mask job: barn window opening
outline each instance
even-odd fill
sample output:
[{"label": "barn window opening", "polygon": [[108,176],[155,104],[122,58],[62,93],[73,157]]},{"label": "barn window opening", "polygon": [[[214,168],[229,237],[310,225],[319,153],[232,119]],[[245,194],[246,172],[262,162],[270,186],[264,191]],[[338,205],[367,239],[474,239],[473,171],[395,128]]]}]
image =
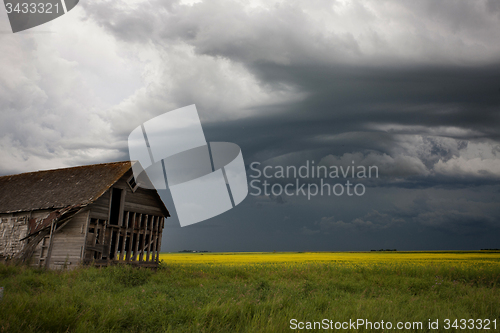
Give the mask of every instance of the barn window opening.
[{"label": "barn window opening", "polygon": [[114,188],[113,189],[111,195],[110,219],[110,224],[113,225],[119,225],[120,206],[122,193],[122,189]]},{"label": "barn window opening", "polygon": [[127,180],[127,181],[128,184],[134,193],[138,186],[138,185],[136,181],[134,176],[132,174],[132,177]]}]

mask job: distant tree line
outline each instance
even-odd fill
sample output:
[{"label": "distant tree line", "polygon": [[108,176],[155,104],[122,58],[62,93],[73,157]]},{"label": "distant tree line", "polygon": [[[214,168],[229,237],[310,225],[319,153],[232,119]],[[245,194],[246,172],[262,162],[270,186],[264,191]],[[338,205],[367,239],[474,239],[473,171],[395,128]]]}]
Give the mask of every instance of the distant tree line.
[{"label": "distant tree line", "polygon": [[206,253],[211,251],[204,251],[188,250],[180,250],[182,251],[178,251],[178,253]]}]

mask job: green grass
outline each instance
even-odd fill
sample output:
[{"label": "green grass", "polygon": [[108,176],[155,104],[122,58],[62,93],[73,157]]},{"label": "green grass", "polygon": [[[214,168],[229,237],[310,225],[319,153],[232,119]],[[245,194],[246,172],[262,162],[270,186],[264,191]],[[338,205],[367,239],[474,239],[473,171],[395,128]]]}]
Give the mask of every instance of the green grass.
[{"label": "green grass", "polygon": [[432,332],[451,332],[442,328],[444,319],[497,319],[497,332],[500,328],[500,265],[474,265],[473,267],[435,264],[421,265],[385,262],[367,265],[315,262],[301,263],[248,264],[244,265],[163,263],[157,271],[138,269],[126,266],[102,268],[87,267],[69,271],[49,271],[0,265],[0,286],[4,286],[4,296],[0,304],[0,332],[289,332],[292,317],[300,321],[320,321],[326,318],[334,321],[348,321],[360,318],[372,321],[420,321],[424,323],[423,332],[427,331],[428,319],[439,320],[441,328]]}]

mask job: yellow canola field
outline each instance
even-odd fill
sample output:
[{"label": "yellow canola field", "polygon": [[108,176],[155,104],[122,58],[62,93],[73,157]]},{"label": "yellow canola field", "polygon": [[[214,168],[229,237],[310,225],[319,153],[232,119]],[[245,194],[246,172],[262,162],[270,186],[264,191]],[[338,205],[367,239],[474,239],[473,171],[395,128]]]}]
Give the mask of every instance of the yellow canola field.
[{"label": "yellow canola field", "polygon": [[275,264],[286,263],[290,264],[319,263],[352,264],[366,266],[383,263],[420,265],[439,264],[465,265],[500,266],[500,252],[474,251],[476,252],[454,251],[436,251],[434,252],[307,252],[303,253],[297,252],[287,252],[273,253],[261,252],[229,253],[164,253],[160,254],[160,259],[166,263],[193,264],[223,264],[232,265],[265,264]]}]

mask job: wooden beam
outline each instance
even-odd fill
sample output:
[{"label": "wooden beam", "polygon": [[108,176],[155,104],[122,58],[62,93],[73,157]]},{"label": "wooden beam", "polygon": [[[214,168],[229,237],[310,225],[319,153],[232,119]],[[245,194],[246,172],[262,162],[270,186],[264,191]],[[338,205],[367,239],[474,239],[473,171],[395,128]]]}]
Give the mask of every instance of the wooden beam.
[{"label": "wooden beam", "polygon": [[148,261],[153,261],[155,257],[151,255],[152,249],[154,247],[154,243],[155,239],[153,236],[154,236],[155,224],[157,217],[153,215],[152,215],[148,217],[148,224],[147,233],[145,233],[145,237],[149,236],[149,238],[144,238],[148,240],[144,242],[144,245],[141,245],[142,249],[147,252],[147,255],[145,261],[150,262]]},{"label": "wooden beam", "polygon": [[143,261],[143,257],[144,239],[144,230],[145,222],[147,221],[148,217],[147,213],[146,215],[143,215],[143,221],[142,219],[139,225],[138,238],[139,241],[141,239],[141,235],[142,235],[142,240],[143,241],[139,242],[138,256],[137,261],[141,262]]},{"label": "wooden beam", "polygon": [[89,230],[90,216],[90,210],[88,210],[85,225],[85,233],[83,245],[83,252],[81,260],[85,260],[87,242]]},{"label": "wooden beam", "polygon": [[113,250],[114,256],[113,260],[116,261],[118,261],[119,260],[118,251],[119,244],[121,232],[121,228],[119,228],[114,231],[114,232],[116,236],[114,249]]},{"label": "wooden beam", "polygon": [[[103,245],[105,244],[106,238],[107,221],[110,221],[108,220],[103,220],[102,235],[102,237],[100,234],[100,244]],[[101,252],[100,258],[98,259],[102,259],[103,254]]]},{"label": "wooden beam", "polygon": [[[108,199],[109,197],[108,204],[108,213],[107,220],[104,220],[103,225],[103,236],[101,242],[102,245],[106,245],[106,227],[108,223],[111,219],[111,210],[113,199],[114,186],[108,189]],[[108,251],[107,260],[109,264],[110,257],[109,259],[109,251],[111,246],[111,242],[112,232],[110,234],[109,245],[107,245]],[[104,253],[100,254],[100,258],[101,260]]]},{"label": "wooden beam", "polygon": [[136,240],[135,249],[133,257],[133,261],[137,261],[138,253],[139,249],[139,245],[140,223],[142,220],[142,218],[143,214],[139,214],[139,218],[138,220],[139,222],[137,228],[138,226],[137,233],[135,230],[135,225],[134,228],[134,232],[136,235]]},{"label": "wooden beam", "polygon": [[[132,216],[132,224],[131,222],[132,228],[131,227],[130,237],[127,233],[126,236],[126,239],[128,239],[128,244],[126,259],[127,262],[131,260],[130,259],[132,251],[132,243],[134,231],[134,225],[137,213],[136,215],[135,211]],[[128,229],[129,229],[127,224],[127,231],[128,233]]]},{"label": "wooden beam", "polygon": [[159,225],[158,237],[157,254],[156,261],[158,264],[159,260],[159,256],[161,247],[161,243],[162,237],[161,238],[163,227],[163,222],[164,218],[161,218]]},{"label": "wooden beam", "polygon": [[[151,240],[152,232],[155,216],[151,216],[151,226],[149,226],[149,218],[148,221],[148,225],[147,232],[145,236],[146,242],[148,244],[147,246],[146,257],[146,261],[150,261],[151,245]],[[151,228],[151,232],[150,230]]]},{"label": "wooden beam", "polygon": [[108,247],[108,261],[115,260],[116,253],[113,253],[113,260],[111,257],[113,251],[116,247],[117,239],[115,239],[115,242],[114,247],[112,250],[111,248],[113,244],[113,236],[118,237],[117,235],[119,230],[120,229],[116,230],[113,228],[111,228],[110,231],[110,235]]},{"label": "wooden beam", "polygon": [[146,238],[147,228],[149,220],[149,215],[146,214],[143,222],[142,235],[142,241],[140,245],[139,261],[142,262],[144,258],[144,249],[146,242]]},{"label": "wooden beam", "polygon": [[123,225],[124,207],[126,192],[126,190],[122,190],[120,200],[119,215],[118,220],[118,224],[121,228]]},{"label": "wooden beam", "polygon": [[[121,233],[121,229],[122,231],[124,227],[125,229],[125,234],[126,235],[122,236],[122,245],[120,249],[120,255],[118,259],[120,261],[122,261],[124,257],[124,253],[126,237],[127,236],[128,224],[130,214],[131,213],[127,211],[125,214],[124,223],[122,223],[122,227],[120,229],[119,236],[120,238]],[[117,244],[119,244],[119,237],[118,240]]]},{"label": "wooden beam", "polygon": [[[53,240],[54,228],[54,224],[55,226],[54,219],[51,223],[50,233],[48,249],[47,248],[47,253],[45,259],[45,268],[49,269],[50,257],[52,249]],[[42,249],[43,251],[43,248]]]},{"label": "wooden beam", "polygon": [[[99,219],[96,219],[96,226],[94,229],[95,234],[94,238],[94,242],[93,245],[101,245],[102,243],[101,238],[102,240],[102,229],[100,226]],[[94,252],[95,259],[100,259],[100,254],[96,252]]]},{"label": "wooden beam", "polygon": [[155,261],[156,255],[156,238],[157,232],[158,218],[160,217],[156,216],[155,215],[154,222],[152,227],[151,242],[152,240],[151,251],[151,261]]},{"label": "wooden beam", "polygon": [[[120,239],[121,231],[123,227],[124,213],[124,204],[125,200],[126,190],[122,190],[121,193],[119,211],[118,221],[118,225],[120,228],[116,231],[115,232],[116,235],[115,246],[113,253],[114,253],[114,260],[121,260],[121,251],[120,253],[120,257],[117,257],[118,250],[118,246]],[[111,233],[110,244],[110,248],[111,250],[112,236],[113,236]]]},{"label": "wooden beam", "polygon": [[152,254],[151,261],[155,261],[156,257],[156,247],[157,235],[158,221],[159,217],[158,216],[154,216],[153,222],[152,233]]},{"label": "wooden beam", "polygon": [[147,214],[144,222],[143,233],[141,248],[142,248],[140,256],[141,256],[140,261],[144,261],[144,255],[145,255],[147,239],[146,238],[147,232],[150,216],[148,215]]}]

